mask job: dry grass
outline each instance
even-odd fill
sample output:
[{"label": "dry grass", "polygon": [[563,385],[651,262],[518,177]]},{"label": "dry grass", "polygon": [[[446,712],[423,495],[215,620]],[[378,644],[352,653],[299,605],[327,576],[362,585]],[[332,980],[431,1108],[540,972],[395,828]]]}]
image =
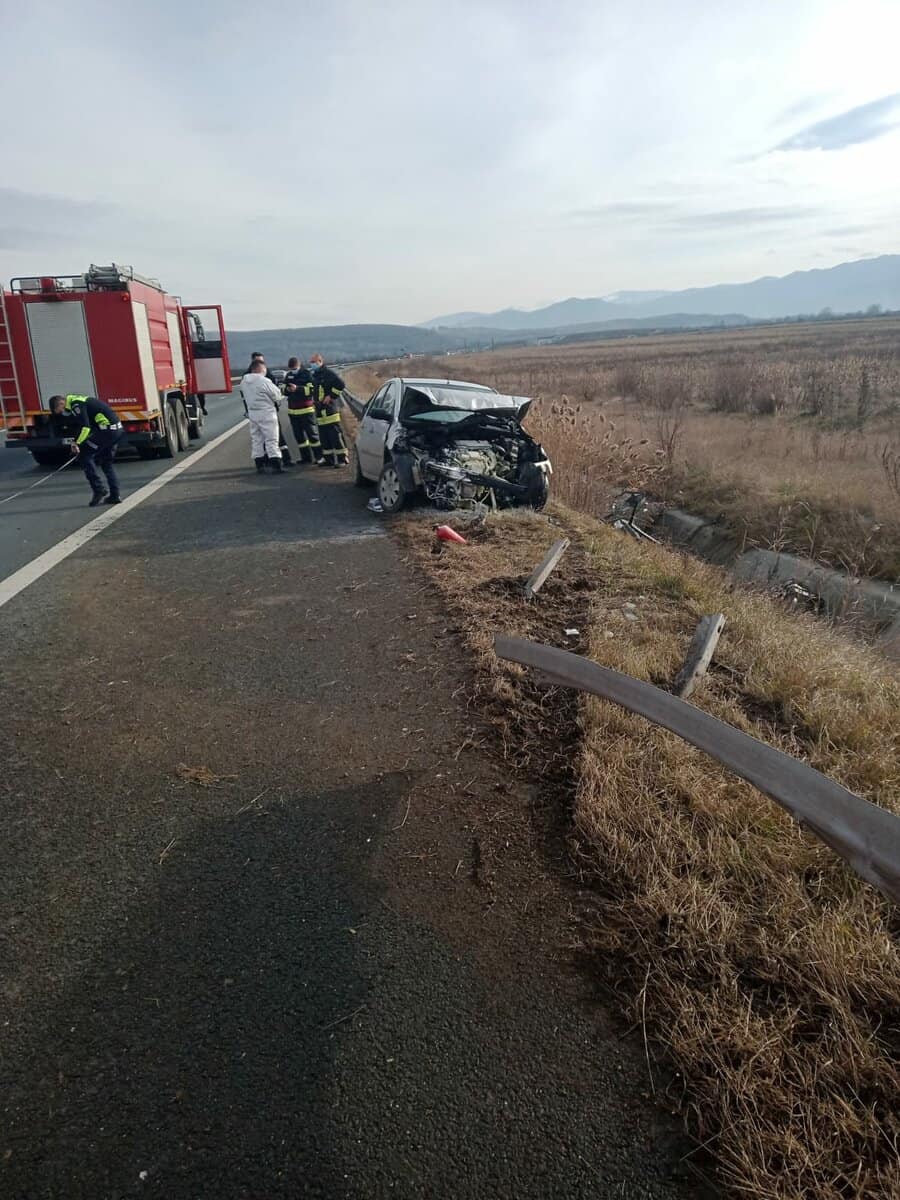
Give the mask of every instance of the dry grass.
[{"label": "dry grass", "polygon": [[[722,609],[729,619],[712,670],[694,697],[701,708],[802,758],[868,798],[897,811],[900,786],[900,684],[864,648],[764,598],[733,588],[724,574],[687,557],[631,541],[586,517],[556,508],[555,517],[576,540],[566,569],[547,598],[530,607],[518,597],[520,584],[558,532],[535,514],[499,515],[465,550],[434,560],[428,553],[429,521],[404,521],[400,534],[421,566],[429,568],[476,654],[476,695],[494,722],[511,762],[537,761],[558,741],[561,718],[571,735],[562,745],[576,784],[568,812],[571,855],[593,897],[583,925],[584,952],[635,1024],[640,1022],[680,1074],[676,1096],[700,1144],[716,1153],[723,1179],[737,1194],[783,1200],[896,1200],[900,1193],[900,961],[895,910],[772,803],[679,739],[603,701],[542,688],[517,668],[500,665],[491,653],[490,636],[499,629],[565,646],[564,625],[582,629],[581,649],[597,661],[663,686],[675,676],[699,614]],[[625,603],[637,605],[638,621],[625,617]]]},{"label": "dry grass", "polygon": [[[792,550],[852,571],[892,580],[900,577],[900,519],[895,466],[900,456],[900,322],[880,320],[609,341],[565,347],[532,347],[414,362],[415,373],[475,378],[505,391],[543,397],[530,420],[564,468],[557,473],[556,495],[574,507],[595,514],[606,511],[610,483],[640,481],[639,461],[663,499],[724,521],[741,542]],[[408,364],[389,363],[380,368],[380,377],[412,368]],[[553,419],[561,409],[578,414],[577,426]],[[610,454],[610,442],[625,449],[624,455]],[[659,473],[659,450],[666,470]]]},{"label": "dry grass", "polygon": [[[890,935],[896,912],[813,838],[803,836],[780,809],[681,740],[599,700],[585,699],[581,782],[576,809],[577,857],[596,872],[601,907],[587,941],[599,964],[620,979],[624,961],[631,981],[633,1014],[646,1005],[653,1028],[684,1074],[688,1110],[700,1141],[713,1140],[727,1179],[748,1195],[787,1199],[898,1196],[900,1063],[900,957]],[[597,597],[590,657],[637,677],[659,683],[673,678],[699,614],[722,609],[729,617],[713,671],[696,701],[709,712],[800,757],[868,798],[897,810],[900,784],[900,687],[864,651],[758,597],[731,588],[720,573],[690,559],[621,540],[604,528],[595,537],[594,560],[607,582]],[[643,613],[636,630],[628,629],[620,605],[629,595]]]},{"label": "dry grass", "polygon": [[375,367],[370,365],[364,365],[359,367],[350,368],[343,372],[343,376],[350,391],[360,399],[366,400],[380,387],[384,380]]}]

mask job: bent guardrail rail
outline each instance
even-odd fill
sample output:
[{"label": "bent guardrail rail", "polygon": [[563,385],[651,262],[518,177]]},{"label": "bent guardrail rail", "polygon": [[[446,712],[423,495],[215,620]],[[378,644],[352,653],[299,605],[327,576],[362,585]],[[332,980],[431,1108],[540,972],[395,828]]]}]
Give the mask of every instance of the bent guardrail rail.
[{"label": "bent guardrail rail", "polygon": [[350,392],[346,388],[343,393],[343,398],[348,407],[355,417],[360,418],[365,407],[366,401],[361,400]]},{"label": "bent guardrail rail", "polygon": [[803,762],[732,727],[700,709],[648,683],[597,664],[576,654],[522,639],[496,635],[494,641],[495,654],[501,659],[536,669],[552,683],[588,692],[613,702],[677,734],[776,801],[848,863],[859,876],[876,887],[887,897],[900,905],[900,817],[856,795]]}]

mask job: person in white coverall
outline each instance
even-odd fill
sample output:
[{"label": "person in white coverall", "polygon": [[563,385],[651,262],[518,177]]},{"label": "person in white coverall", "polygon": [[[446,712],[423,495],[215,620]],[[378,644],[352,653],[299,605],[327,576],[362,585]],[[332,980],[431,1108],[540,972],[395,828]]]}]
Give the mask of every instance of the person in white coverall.
[{"label": "person in white coverall", "polygon": [[277,386],[266,378],[265,362],[257,361],[251,367],[249,372],[241,379],[240,390],[250,424],[251,451],[258,473],[264,473],[267,459],[275,473],[283,473],[283,466],[279,447],[280,433],[278,414],[282,394]]}]

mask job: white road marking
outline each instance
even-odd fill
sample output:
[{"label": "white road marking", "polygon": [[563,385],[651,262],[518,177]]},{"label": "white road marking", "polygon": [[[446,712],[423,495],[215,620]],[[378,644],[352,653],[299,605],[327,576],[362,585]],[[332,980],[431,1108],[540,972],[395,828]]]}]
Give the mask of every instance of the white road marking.
[{"label": "white road marking", "polygon": [[242,420],[209,443],[185,457],[153,480],[125,498],[120,505],[110,507],[98,517],[70,535],[0,582],[0,608],[62,561],[150,497],[171,481],[214,450],[244,425]]}]

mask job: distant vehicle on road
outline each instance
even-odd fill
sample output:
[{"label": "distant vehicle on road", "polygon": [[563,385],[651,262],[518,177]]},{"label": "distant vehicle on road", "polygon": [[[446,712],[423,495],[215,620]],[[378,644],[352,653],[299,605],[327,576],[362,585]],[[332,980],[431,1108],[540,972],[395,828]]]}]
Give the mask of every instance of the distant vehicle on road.
[{"label": "distant vehicle on road", "polygon": [[70,416],[51,414],[48,401],[53,394],[91,395],[114,408],[125,429],[122,446],[131,445],[142,458],[173,457],[201,435],[206,395],[232,392],[222,311],[219,305],[185,305],[165,292],[158,281],[141,276],[128,266],[91,266],[83,275],[72,277],[27,277],[12,279],[9,290],[0,289],[0,416],[6,429],[6,448],[30,451],[38,465],[54,465],[65,460],[78,429]]},{"label": "distant vehicle on road", "polygon": [[521,426],[532,400],[524,397],[502,395],[484,385],[455,380],[396,378],[387,381],[370,399],[362,412],[355,448],[355,481],[361,488],[375,482],[381,508],[388,513],[398,512],[416,493],[422,493],[438,508],[449,510],[493,503],[499,507],[528,506],[539,510],[547,502],[551,462],[542,448]]}]

